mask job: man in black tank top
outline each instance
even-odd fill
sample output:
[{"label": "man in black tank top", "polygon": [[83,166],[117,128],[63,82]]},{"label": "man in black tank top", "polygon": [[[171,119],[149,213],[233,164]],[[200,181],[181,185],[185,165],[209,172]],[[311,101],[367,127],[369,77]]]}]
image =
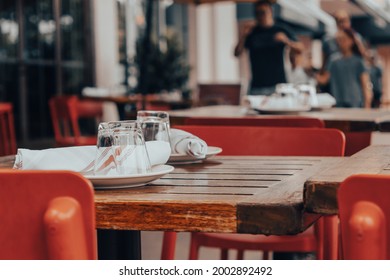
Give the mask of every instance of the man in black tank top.
[{"label": "man in black tank top", "polygon": [[246,48],[249,52],[250,63],[251,65],[252,79],[249,94],[271,94],[274,90],[276,84],[287,82],[286,78],[284,60],[284,53],[286,46],[299,52],[303,52],[303,45],[297,41],[293,33],[283,26],[275,24],[273,17],[272,5],[270,1],[260,0],[255,3],[255,15],[257,23],[253,28],[245,30],[235,49],[235,56],[239,56]]}]

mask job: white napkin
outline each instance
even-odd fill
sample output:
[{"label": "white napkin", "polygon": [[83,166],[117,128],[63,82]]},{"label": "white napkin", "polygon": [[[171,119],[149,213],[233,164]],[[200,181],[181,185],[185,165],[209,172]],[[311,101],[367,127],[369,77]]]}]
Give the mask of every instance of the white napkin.
[{"label": "white napkin", "polygon": [[194,135],[188,132],[181,130],[172,128],[170,131],[170,140],[172,149],[172,153],[179,154],[186,154],[194,157],[195,158],[205,158],[207,151],[207,145],[205,141]]},{"label": "white napkin", "polygon": [[[18,149],[14,166],[15,169],[34,170],[67,170],[79,172],[83,174],[92,174],[94,167],[94,162],[97,150],[96,146],[76,146],[74,147],[56,148],[41,150]],[[151,141],[146,143],[146,147],[148,151],[151,166],[164,164],[168,161],[171,151],[168,143],[163,141]]]}]

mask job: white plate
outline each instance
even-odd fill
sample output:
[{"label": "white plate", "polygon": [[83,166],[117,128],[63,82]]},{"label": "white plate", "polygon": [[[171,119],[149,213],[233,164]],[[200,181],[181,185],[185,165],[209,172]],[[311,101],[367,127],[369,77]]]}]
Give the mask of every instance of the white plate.
[{"label": "white plate", "polygon": [[163,176],[164,175],[173,171],[175,167],[168,165],[159,165],[152,167],[152,172],[145,174],[124,175],[112,176],[98,176],[94,175],[88,176],[84,176],[88,179],[93,183],[95,189],[105,189],[126,188],[135,187],[144,185]]},{"label": "white plate", "polygon": [[183,164],[199,162],[205,159],[207,159],[222,152],[222,148],[212,146],[208,146],[208,149],[205,158],[201,158],[197,159],[189,155],[185,154],[171,154],[170,159],[169,157],[168,163],[173,164]]}]

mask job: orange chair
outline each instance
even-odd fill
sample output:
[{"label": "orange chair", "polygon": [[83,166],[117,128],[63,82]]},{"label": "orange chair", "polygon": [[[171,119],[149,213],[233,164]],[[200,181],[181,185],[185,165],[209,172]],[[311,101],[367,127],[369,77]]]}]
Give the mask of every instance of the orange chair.
[{"label": "orange chair", "polygon": [[79,124],[79,120],[81,117],[88,118],[94,118],[92,117],[101,118],[102,116],[102,105],[99,103],[88,101],[80,101],[77,96],[71,95],[69,96],[60,96],[52,97],[49,101],[50,111],[52,119],[56,145],[60,147],[69,146],[92,145],[96,145],[96,135],[86,136],[81,135]]},{"label": "orange chair", "polygon": [[250,126],[273,127],[303,127],[324,128],[325,126],[324,121],[316,118],[295,116],[277,116],[273,117],[266,117],[262,118],[254,117],[234,118],[230,117],[194,117],[186,118],[183,125],[204,125],[211,126],[215,125],[242,126]]},{"label": "orange chair", "polygon": [[36,259],[97,259],[94,196],[93,189],[90,182],[77,173],[66,171],[36,171],[0,170],[0,222],[1,226],[0,237],[1,248],[0,253],[0,259],[14,260],[19,259],[29,260]]},{"label": "orange chair", "polygon": [[[189,132],[203,139],[211,146],[217,146],[223,149],[222,155],[256,155],[285,156],[343,156],[345,147],[345,135],[340,131],[335,129],[313,128],[250,127],[246,126],[175,126],[175,127]],[[337,217],[331,216],[320,220],[312,227],[303,233],[295,236],[273,236],[267,237],[263,235],[192,233],[191,240],[190,259],[197,259],[200,245],[222,248],[221,259],[227,259],[227,249],[238,249],[238,259],[243,258],[243,250],[263,250],[266,259],[269,251],[290,252],[310,252],[317,251],[317,259],[337,259]],[[173,258],[173,248],[169,247],[174,243],[176,234],[171,232],[165,232],[163,241],[168,243],[163,245],[162,258]],[[325,246],[327,252],[322,252]]]},{"label": "orange chair", "polygon": [[241,85],[239,84],[199,84],[198,89],[199,95],[198,102],[200,106],[217,105],[239,105],[240,101]]},{"label": "orange chair", "polygon": [[16,153],[16,141],[14,123],[13,108],[11,103],[0,103],[0,156],[11,155]]},{"label": "orange chair", "polygon": [[340,230],[341,258],[351,260],[390,260],[390,234],[388,222],[390,215],[390,206],[389,202],[390,188],[390,175],[370,175],[360,174],[349,176],[340,186],[338,193],[338,203],[340,222]]}]

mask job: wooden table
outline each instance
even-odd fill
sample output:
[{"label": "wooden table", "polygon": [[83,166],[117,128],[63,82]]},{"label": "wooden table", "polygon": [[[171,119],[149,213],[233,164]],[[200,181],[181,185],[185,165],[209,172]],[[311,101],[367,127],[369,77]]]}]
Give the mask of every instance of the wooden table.
[{"label": "wooden table", "polygon": [[310,178],[305,184],[304,193],[305,208],[308,212],[320,214],[338,214],[337,197],[337,190],[343,180],[354,174],[390,174],[390,146],[379,146],[369,146],[356,154],[348,158],[344,158],[343,161],[328,169],[324,170]]},{"label": "wooden table", "polygon": [[[378,131],[386,131],[388,122],[390,123],[390,109],[371,109],[349,108],[331,108],[320,111],[316,111],[295,113],[295,115],[305,116],[318,118],[324,121],[327,128],[335,128],[341,130],[346,134],[347,141],[346,146],[346,155],[349,156],[364,148],[370,144],[371,132]],[[262,114],[243,106],[230,106],[223,105],[217,106],[198,107],[185,110],[174,111],[170,111],[171,120],[172,124],[183,124],[185,119],[189,117],[236,117],[238,118],[248,116],[261,118],[271,116]],[[390,124],[388,129],[390,132]]]},{"label": "wooden table", "polygon": [[[300,112],[294,114],[296,115],[312,117],[318,118],[324,120],[326,127],[330,127],[339,129],[345,132],[370,131],[378,130],[380,123],[390,122],[390,109],[374,109],[352,108],[331,108],[320,111]],[[190,109],[171,111],[169,112],[173,122],[179,124],[183,124],[185,118],[192,117],[236,117],[255,116],[260,118],[263,117],[269,117],[269,114],[261,114],[256,111],[243,106],[221,105],[217,106],[194,107]]]}]

